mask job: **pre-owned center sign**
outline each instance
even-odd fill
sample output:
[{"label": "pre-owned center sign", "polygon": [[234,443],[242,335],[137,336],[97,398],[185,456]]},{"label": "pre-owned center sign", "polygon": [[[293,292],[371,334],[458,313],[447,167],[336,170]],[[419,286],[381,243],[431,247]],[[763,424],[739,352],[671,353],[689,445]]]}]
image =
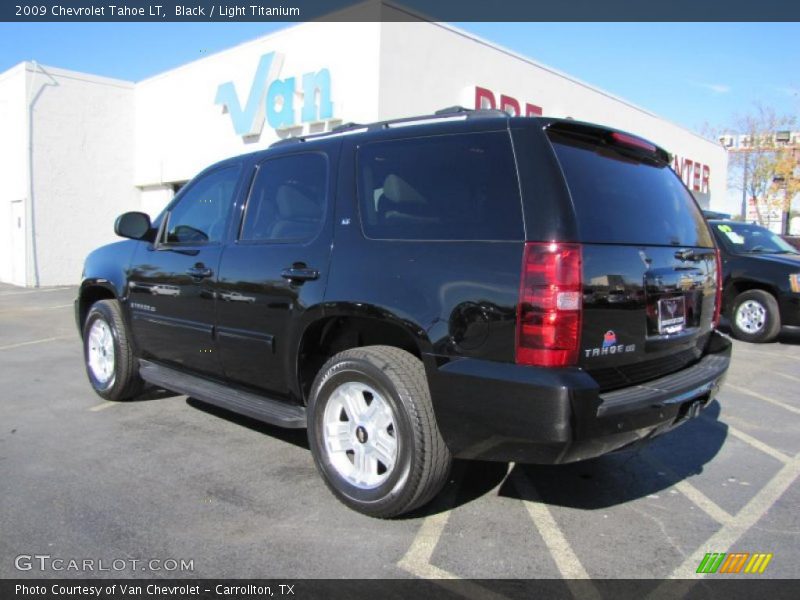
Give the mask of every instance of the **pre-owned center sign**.
[{"label": "pre-owned center sign", "polygon": [[[527,101],[521,101],[514,97],[505,93],[497,93],[486,87],[474,86],[474,108],[479,109],[499,109],[513,115],[522,116],[538,116],[543,114],[543,110],[540,104]],[[705,195],[709,194],[711,167],[696,160],[674,155],[672,167],[690,190]]]}]

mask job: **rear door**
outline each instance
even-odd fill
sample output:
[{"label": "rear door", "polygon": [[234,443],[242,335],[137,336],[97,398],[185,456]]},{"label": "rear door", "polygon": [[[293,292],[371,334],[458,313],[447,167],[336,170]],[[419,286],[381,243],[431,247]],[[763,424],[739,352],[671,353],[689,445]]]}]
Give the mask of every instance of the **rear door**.
[{"label": "rear door", "polygon": [[678,370],[699,358],[712,327],[716,285],[715,249],[710,231],[693,197],[670,167],[664,153],[638,139],[600,129],[584,129],[570,125],[565,131],[552,128],[547,132],[570,190],[583,256],[584,312],[579,364],[588,370],[604,389],[627,386]]},{"label": "rear door", "polygon": [[270,157],[255,166],[244,215],[235,241],[227,246],[222,257],[216,290],[217,304],[217,340],[223,371],[227,379],[263,390],[274,396],[287,397],[292,386],[288,375],[294,372],[296,354],[292,346],[300,334],[303,314],[311,307],[316,307],[322,303],[328,272],[332,240],[332,200],[338,144],[329,146],[325,151],[307,151]]}]

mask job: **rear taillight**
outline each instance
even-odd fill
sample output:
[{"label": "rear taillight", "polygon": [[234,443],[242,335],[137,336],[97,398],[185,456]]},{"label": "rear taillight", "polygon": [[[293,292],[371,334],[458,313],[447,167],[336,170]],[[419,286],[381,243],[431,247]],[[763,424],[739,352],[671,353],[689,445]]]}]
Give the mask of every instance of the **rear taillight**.
[{"label": "rear taillight", "polygon": [[547,243],[525,242],[518,310],[516,342],[516,360],[518,364],[552,367],[573,365],[577,362],[580,338],[582,307],[581,244],[565,243]]},{"label": "rear taillight", "polygon": [[715,250],[716,276],[716,287],[714,311],[712,322],[712,327],[716,328],[718,326],[720,319],[722,304],[723,281],[721,253],[718,247]]}]

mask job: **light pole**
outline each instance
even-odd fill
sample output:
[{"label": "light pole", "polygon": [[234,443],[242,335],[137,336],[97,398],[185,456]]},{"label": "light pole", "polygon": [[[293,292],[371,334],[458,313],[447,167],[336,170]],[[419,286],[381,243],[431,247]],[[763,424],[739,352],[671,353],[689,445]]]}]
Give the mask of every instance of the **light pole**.
[{"label": "light pole", "polygon": [[744,156],[742,187],[741,217],[743,222],[747,222],[747,185],[748,177],[749,157],[749,153],[745,151]]}]

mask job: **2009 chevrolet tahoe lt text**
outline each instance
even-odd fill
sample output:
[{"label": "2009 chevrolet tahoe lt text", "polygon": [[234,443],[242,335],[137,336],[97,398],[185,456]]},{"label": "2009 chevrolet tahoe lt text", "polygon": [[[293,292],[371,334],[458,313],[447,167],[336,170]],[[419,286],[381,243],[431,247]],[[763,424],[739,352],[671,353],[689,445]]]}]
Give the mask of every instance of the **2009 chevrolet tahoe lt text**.
[{"label": "2009 chevrolet tahoe lt text", "polygon": [[695,200],[669,166],[668,153],[639,137],[588,123],[454,108],[429,116],[364,125],[345,125],[331,133],[281,141],[264,151],[225,160],[206,169],[182,189],[154,223],[144,213],[126,213],[117,220],[115,232],[129,239],[100,248],[88,256],[76,308],[89,379],[97,394],[114,401],[136,397],[147,382],[283,427],[307,428],[311,452],[324,481],[342,502],[368,515],[391,518],[431,501],[445,483],[453,457],[538,463],[563,463],[598,456],[663,433],[697,414],[715,397],[730,363],[731,344],[715,330],[720,311],[719,254]]}]

